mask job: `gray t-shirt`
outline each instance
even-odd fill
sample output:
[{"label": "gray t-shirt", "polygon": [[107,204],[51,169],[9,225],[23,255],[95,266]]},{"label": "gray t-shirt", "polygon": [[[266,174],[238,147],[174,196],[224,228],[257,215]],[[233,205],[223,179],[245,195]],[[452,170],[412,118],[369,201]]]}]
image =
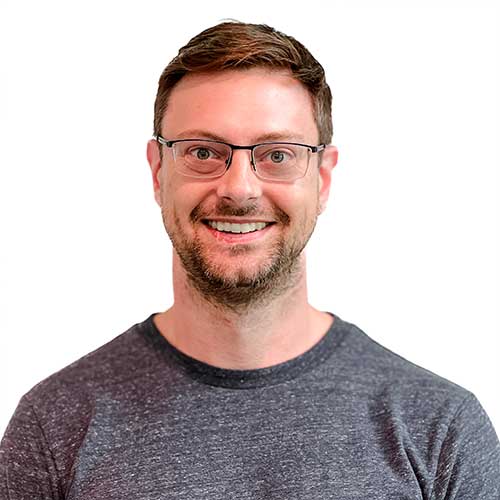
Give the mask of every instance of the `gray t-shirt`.
[{"label": "gray t-shirt", "polygon": [[195,360],[176,350],[157,330],[152,315],[113,340],[40,383],[22,398],[0,445],[0,499],[138,500],[181,499],[371,500],[386,499],[498,500],[500,496],[500,444],[491,423],[474,394],[413,364],[379,345],[355,326],[335,317],[331,329],[315,346],[301,356],[269,368],[245,371],[220,369]]}]

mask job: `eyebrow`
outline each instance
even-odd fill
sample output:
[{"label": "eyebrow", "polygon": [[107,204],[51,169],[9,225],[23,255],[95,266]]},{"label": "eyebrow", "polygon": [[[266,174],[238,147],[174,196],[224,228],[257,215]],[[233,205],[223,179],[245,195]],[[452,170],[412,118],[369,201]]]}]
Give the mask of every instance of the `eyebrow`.
[{"label": "eyebrow", "polygon": [[[269,141],[282,141],[299,142],[303,143],[306,139],[302,136],[289,130],[282,130],[280,131],[265,133],[254,138],[255,144]],[[223,142],[228,142],[226,138],[205,130],[199,129],[189,129],[178,134],[178,138],[182,139],[189,138],[193,138],[208,139]]]}]

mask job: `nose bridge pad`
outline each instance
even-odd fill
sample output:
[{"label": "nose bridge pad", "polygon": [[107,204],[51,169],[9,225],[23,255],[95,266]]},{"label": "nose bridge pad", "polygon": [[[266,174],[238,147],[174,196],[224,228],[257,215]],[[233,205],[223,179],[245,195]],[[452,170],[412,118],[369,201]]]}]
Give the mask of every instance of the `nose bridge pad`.
[{"label": "nose bridge pad", "polygon": [[250,161],[252,168],[255,174],[256,172],[256,165],[254,155],[254,148],[250,149]]},{"label": "nose bridge pad", "polygon": [[230,166],[232,161],[232,157],[233,151],[231,150],[225,162],[226,167],[225,170],[226,173]]}]

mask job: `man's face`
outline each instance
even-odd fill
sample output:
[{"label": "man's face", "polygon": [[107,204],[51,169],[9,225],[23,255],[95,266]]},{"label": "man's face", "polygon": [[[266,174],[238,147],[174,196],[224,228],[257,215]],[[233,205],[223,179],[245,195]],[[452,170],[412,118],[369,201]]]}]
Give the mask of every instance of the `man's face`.
[{"label": "man's face", "polygon": [[[174,262],[179,259],[191,282],[205,297],[215,303],[233,307],[244,306],[275,293],[280,293],[298,280],[303,269],[302,251],[314,228],[317,216],[327,202],[331,171],[336,162],[336,149],[330,148],[324,153],[321,166],[317,155],[311,155],[308,171],[304,177],[292,182],[270,182],[259,179],[252,170],[249,150],[234,150],[230,169],[220,178],[204,180],[190,178],[176,172],[171,149],[164,147],[161,159],[156,141],[148,143],[148,157],[152,170],[156,200],[161,207],[164,224],[175,249]],[[318,133],[313,115],[312,100],[304,86],[285,72],[262,69],[253,69],[187,76],[183,78],[172,91],[163,120],[162,136],[168,140],[193,138],[218,139],[232,144],[248,145],[269,141],[295,142],[313,145],[318,145]],[[256,229],[245,233],[232,233],[227,225],[212,227],[215,223],[250,224],[241,229]]]}]

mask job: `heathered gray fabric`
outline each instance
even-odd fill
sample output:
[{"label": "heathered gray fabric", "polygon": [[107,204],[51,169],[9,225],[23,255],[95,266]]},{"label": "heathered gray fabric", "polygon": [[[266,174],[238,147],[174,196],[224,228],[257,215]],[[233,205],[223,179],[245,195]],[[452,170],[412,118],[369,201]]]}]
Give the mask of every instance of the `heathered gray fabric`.
[{"label": "heathered gray fabric", "polygon": [[499,500],[500,446],[493,427],[474,395],[386,350],[353,325],[336,317],[326,336],[304,355],[271,368],[248,371],[217,369],[181,354],[160,335],[151,317],[34,387],[20,402],[0,445],[0,499],[142,500],[175,499],[301,499],[373,500],[395,499]]}]

